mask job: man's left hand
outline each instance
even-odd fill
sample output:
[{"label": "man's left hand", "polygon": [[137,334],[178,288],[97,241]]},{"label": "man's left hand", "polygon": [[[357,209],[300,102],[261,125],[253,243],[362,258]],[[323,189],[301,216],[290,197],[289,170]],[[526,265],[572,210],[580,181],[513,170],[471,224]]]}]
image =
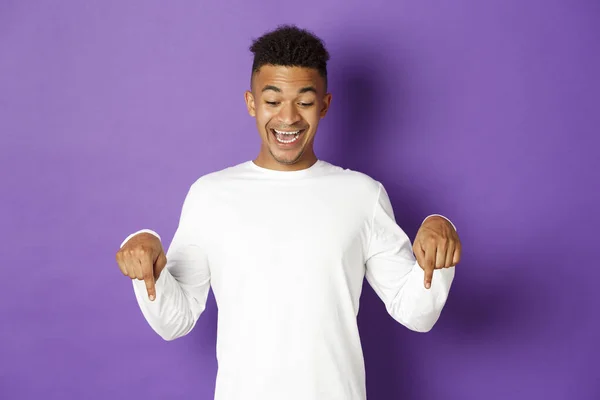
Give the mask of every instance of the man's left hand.
[{"label": "man's left hand", "polygon": [[413,246],[413,251],[416,257],[418,263],[425,272],[425,279],[424,284],[427,289],[430,288],[434,270],[438,269],[454,267],[460,261],[461,251],[461,243],[457,233],[453,226],[449,221],[442,217],[436,216],[432,216],[425,220],[417,233]]}]

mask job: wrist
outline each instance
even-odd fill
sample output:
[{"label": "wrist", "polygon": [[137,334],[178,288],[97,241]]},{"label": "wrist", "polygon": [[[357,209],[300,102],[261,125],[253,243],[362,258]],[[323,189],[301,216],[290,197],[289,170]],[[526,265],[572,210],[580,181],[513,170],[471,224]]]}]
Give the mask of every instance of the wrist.
[{"label": "wrist", "polygon": [[139,234],[146,233],[155,236],[160,242],[161,240],[161,236],[160,238],[159,234],[152,230],[148,229],[142,229],[140,230],[135,232],[127,236],[123,241],[120,246],[121,248],[131,239]]},{"label": "wrist", "polygon": [[422,225],[425,224],[426,221],[431,220],[435,221],[436,220],[442,220],[447,222],[452,226],[455,231],[457,231],[456,226],[446,217],[440,214],[432,214],[428,216],[423,220]]}]

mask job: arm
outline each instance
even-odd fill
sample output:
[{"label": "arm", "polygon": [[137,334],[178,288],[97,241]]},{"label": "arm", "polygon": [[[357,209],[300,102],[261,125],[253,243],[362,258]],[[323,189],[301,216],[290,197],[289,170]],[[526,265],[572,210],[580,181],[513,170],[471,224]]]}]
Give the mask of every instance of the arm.
[{"label": "arm", "polygon": [[[206,253],[198,241],[198,231],[201,227],[198,215],[200,205],[197,198],[196,189],[192,186],[184,202],[178,227],[171,244],[166,254],[167,263],[155,283],[156,297],[153,301],[149,299],[145,281],[136,279],[132,280],[135,295],[140,308],[145,318],[154,331],[166,340],[172,340],[184,336],[192,330],[205,307],[210,285],[210,273]],[[148,230],[143,230],[131,235],[123,242],[122,246],[136,234],[144,232],[152,234],[160,239],[155,232]]]},{"label": "arm", "polygon": [[370,237],[366,260],[366,279],[379,297],[384,303],[389,314],[397,321],[413,331],[424,332],[430,331],[437,321],[446,302],[455,272],[454,268],[434,270],[430,289],[425,289],[424,284],[424,271],[415,259],[409,238],[401,228],[397,225],[388,195],[380,183],[378,199],[375,205],[372,219]]}]

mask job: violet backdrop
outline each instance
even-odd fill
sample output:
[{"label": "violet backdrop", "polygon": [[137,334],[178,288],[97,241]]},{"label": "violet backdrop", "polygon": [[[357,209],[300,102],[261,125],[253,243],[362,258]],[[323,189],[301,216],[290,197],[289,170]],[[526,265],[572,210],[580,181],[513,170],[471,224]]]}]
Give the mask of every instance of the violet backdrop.
[{"label": "violet backdrop", "polygon": [[135,301],[130,282],[119,273],[114,256],[123,237],[144,226],[160,232],[167,246],[176,228],[182,201],[190,184],[200,175],[254,158],[260,140],[242,99],[249,82],[252,39],[284,22],[298,24],[322,36],[330,51],[331,111],[319,129],[316,147],[319,158],[372,175],[387,187],[400,224],[413,239],[421,220],[430,213],[443,213],[457,225],[465,250],[448,303],[436,327],[428,334],[412,333],[391,319],[371,289],[365,285],[359,318],[366,360],[368,400],[600,399],[598,262],[599,188],[600,2],[579,0],[477,1],[306,0],[302,2],[260,1],[4,1],[0,2],[0,216],[2,269],[0,283],[0,399],[212,399],[215,375],[216,308],[213,296],[192,334],[173,342],[162,341],[145,322]]}]

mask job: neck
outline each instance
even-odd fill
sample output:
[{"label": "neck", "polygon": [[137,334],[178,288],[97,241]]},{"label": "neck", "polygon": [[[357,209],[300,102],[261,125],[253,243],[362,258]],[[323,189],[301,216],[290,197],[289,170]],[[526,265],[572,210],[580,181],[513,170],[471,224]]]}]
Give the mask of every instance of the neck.
[{"label": "neck", "polygon": [[275,170],[280,171],[296,171],[305,169],[309,168],[319,160],[313,152],[303,154],[299,160],[292,164],[281,163],[274,158],[270,153],[265,155],[263,152],[260,152],[254,160],[255,164],[263,168]]}]

